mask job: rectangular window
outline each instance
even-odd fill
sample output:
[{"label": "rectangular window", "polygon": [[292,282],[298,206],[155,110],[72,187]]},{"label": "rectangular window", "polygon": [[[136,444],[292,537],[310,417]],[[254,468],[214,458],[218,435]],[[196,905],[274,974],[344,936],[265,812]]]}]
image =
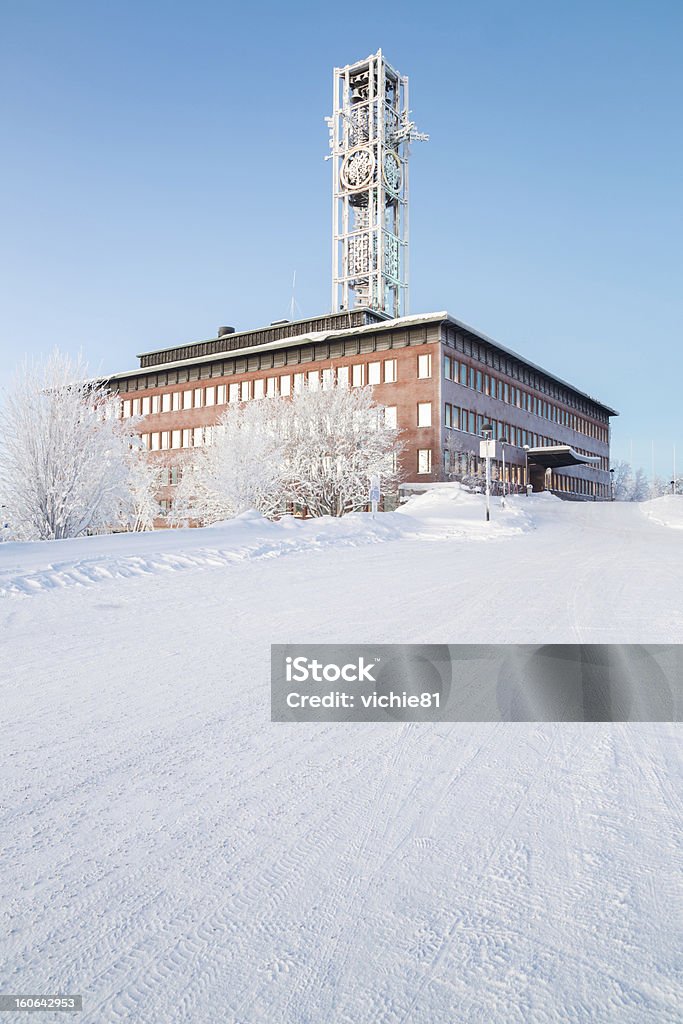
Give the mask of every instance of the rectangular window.
[{"label": "rectangular window", "polygon": [[476,376],[476,372],[474,367],[468,367],[468,385],[471,389],[475,390]]},{"label": "rectangular window", "polygon": [[240,384],[240,400],[244,402],[250,400],[250,381],[242,381]]},{"label": "rectangular window", "polygon": [[273,377],[267,379],[266,386],[266,393],[268,397],[275,397],[276,393],[276,386],[277,378]]},{"label": "rectangular window", "polygon": [[453,410],[451,404],[447,403],[445,405],[445,415],[444,420],[445,426],[449,428],[452,427],[452,414]]},{"label": "rectangular window", "polygon": [[166,412],[171,411],[171,407],[172,399],[171,393],[164,393],[162,396],[162,412]]},{"label": "rectangular window", "polygon": [[424,403],[418,403],[417,412],[417,427],[430,427],[432,422],[431,417],[431,402],[426,402]]},{"label": "rectangular window", "polygon": [[339,387],[349,387],[349,366],[340,366],[337,370],[337,382]]},{"label": "rectangular window", "polygon": [[135,398],[132,402],[132,412],[133,416],[139,416],[141,411],[141,404],[139,398]]},{"label": "rectangular window", "polygon": [[453,379],[453,363],[452,358],[448,355],[444,355],[444,375],[446,379],[451,380]]},{"label": "rectangular window", "polygon": [[331,367],[322,371],[322,384],[323,390],[328,390],[334,387],[334,371]]},{"label": "rectangular window", "polygon": [[468,380],[468,368],[466,362],[460,362],[460,370],[459,383],[462,385],[467,386]]},{"label": "rectangular window", "polygon": [[192,432],[190,428],[185,428],[182,432],[182,447],[187,448],[191,447],[192,436]]},{"label": "rectangular window", "polygon": [[372,362],[368,364],[368,383],[373,386],[381,383],[381,362]]},{"label": "rectangular window", "polygon": [[394,383],[397,379],[397,363],[396,359],[387,359],[384,363],[384,383]]},{"label": "rectangular window", "polygon": [[151,434],[144,434],[142,436],[145,449],[149,450],[151,447]]},{"label": "rectangular window", "polygon": [[417,470],[418,474],[429,474],[431,471],[431,449],[418,449],[418,466]]},{"label": "rectangular window", "polygon": [[161,410],[161,395],[153,395],[152,398],[152,406],[151,410],[153,414],[158,414]]},{"label": "rectangular window", "polygon": [[418,363],[417,374],[418,378],[423,379],[431,377],[431,354],[418,355]]},{"label": "rectangular window", "polygon": [[476,375],[476,390],[481,393],[483,390],[483,378],[482,371],[477,370]]},{"label": "rectangular window", "polygon": [[161,434],[161,450],[168,450],[170,446],[170,431],[163,431]]},{"label": "rectangular window", "polygon": [[219,405],[226,404],[227,400],[227,390],[226,385],[219,385],[216,389],[216,403]]},{"label": "rectangular window", "polygon": [[132,404],[130,400],[124,400],[122,404],[123,404],[123,417],[128,418],[132,415]]},{"label": "rectangular window", "polygon": [[289,396],[291,392],[291,375],[287,374],[283,375],[279,378],[280,382],[280,391],[281,395],[285,396]]},{"label": "rectangular window", "polygon": [[197,447],[202,446],[203,442],[203,427],[194,427],[193,430],[193,447]]},{"label": "rectangular window", "polygon": [[182,400],[183,409],[192,409],[192,400],[193,394],[191,390],[185,390],[183,393],[183,402]]},{"label": "rectangular window", "polygon": [[304,373],[300,372],[293,375],[293,383],[294,393],[300,393],[303,389],[305,380]]},{"label": "rectangular window", "polygon": [[175,411],[179,410],[181,406],[181,392],[174,392],[172,395],[172,409]]},{"label": "rectangular window", "polygon": [[171,440],[171,449],[179,449],[181,446],[182,433],[180,429],[176,429],[172,431]]},{"label": "rectangular window", "polygon": [[208,386],[206,389],[206,406],[214,406],[216,403],[216,390],[215,386]]},{"label": "rectangular window", "polygon": [[352,383],[353,387],[359,387],[364,385],[364,364],[354,364],[352,368]]},{"label": "rectangular window", "polygon": [[160,432],[156,432],[151,434],[151,448],[154,452],[160,450]]},{"label": "rectangular window", "polygon": [[149,415],[151,411],[151,400],[149,396],[142,397],[142,415]]},{"label": "rectangular window", "polygon": [[307,382],[310,389],[315,391],[319,389],[320,380],[319,378],[319,374],[317,370],[308,371],[307,376]]},{"label": "rectangular window", "polygon": [[194,391],[194,408],[201,408],[204,403],[203,398],[204,400],[203,388],[195,388]]},{"label": "rectangular window", "polygon": [[384,414],[385,424],[390,427],[395,428],[397,427],[397,408],[394,406],[385,407]]},{"label": "rectangular window", "polygon": [[258,379],[254,381],[254,399],[260,399],[264,398],[265,394],[265,379]]}]

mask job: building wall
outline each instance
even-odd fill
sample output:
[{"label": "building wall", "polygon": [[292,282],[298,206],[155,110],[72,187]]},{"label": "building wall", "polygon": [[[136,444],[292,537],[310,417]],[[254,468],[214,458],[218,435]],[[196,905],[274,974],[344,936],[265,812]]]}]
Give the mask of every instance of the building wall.
[{"label": "building wall", "polygon": [[[581,454],[600,457],[601,462],[593,466],[574,466],[554,472],[547,483],[552,489],[588,497],[607,497],[609,493],[609,418],[606,410],[566,385],[561,385],[518,359],[495,353],[490,346],[483,343],[467,345],[464,338],[446,328],[441,354],[442,366],[442,446],[445,450],[451,443],[477,454],[482,424],[487,421],[493,425],[496,440],[506,436],[510,443],[505,446],[506,480],[522,485],[526,482],[526,455],[523,445],[532,447],[560,444],[569,445]],[[497,474],[502,477],[501,466],[496,466]]]},{"label": "building wall", "polygon": [[[295,375],[316,375],[320,387],[333,374],[338,380],[346,374],[352,387],[355,373],[361,375],[356,382],[372,383],[376,400],[394,411],[406,447],[399,464],[403,480],[432,482],[445,477],[444,452],[450,435],[457,438],[459,444],[477,454],[481,423],[488,418],[510,434],[511,428],[529,432],[516,438],[520,443],[507,446],[508,478],[521,484],[525,459],[522,438],[538,435],[551,443],[570,444],[579,451],[602,456],[604,463],[600,471],[583,467],[560,472],[572,491],[592,491],[597,483],[605,497],[608,489],[609,425],[605,410],[568,387],[556,384],[521,360],[498,353],[493,346],[454,330],[450,324],[426,323],[336,339],[323,344],[310,342],[257,354],[239,352],[226,361],[191,361],[145,374],[120,375],[118,385],[125,415],[142,415],[139,426],[152,458],[168,466],[178,465],[203,439],[203,429],[214,425],[230,401],[253,400],[262,393],[278,394],[295,387]],[[599,438],[520,407],[513,400],[513,387],[587,423]],[[474,412],[473,433],[469,423],[453,425],[453,409]],[[508,402],[485,392],[499,383],[508,385]],[[159,494],[163,501],[171,502],[175,486],[168,482]],[[449,372],[447,359],[457,363],[458,373]]]}]

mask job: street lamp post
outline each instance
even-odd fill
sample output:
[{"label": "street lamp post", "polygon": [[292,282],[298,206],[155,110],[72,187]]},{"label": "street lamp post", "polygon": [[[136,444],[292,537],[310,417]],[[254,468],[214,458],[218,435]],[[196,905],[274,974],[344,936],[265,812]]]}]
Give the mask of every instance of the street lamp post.
[{"label": "street lamp post", "polygon": [[531,447],[527,444],[523,445],[525,453],[525,492],[528,498],[529,492],[529,471],[528,454]]},{"label": "street lamp post", "polygon": [[490,453],[490,443],[493,433],[493,427],[489,422],[482,424],[482,437],[484,438],[486,475],[486,521],[490,522],[490,502],[491,480]]},{"label": "street lamp post", "polygon": [[502,451],[502,497],[501,506],[505,508],[506,486],[505,461],[505,447],[508,442],[508,438],[504,436],[500,439]]},{"label": "street lamp post", "polygon": [[612,468],[609,470],[610,474],[610,495],[612,503],[615,499],[614,478],[615,469]]}]

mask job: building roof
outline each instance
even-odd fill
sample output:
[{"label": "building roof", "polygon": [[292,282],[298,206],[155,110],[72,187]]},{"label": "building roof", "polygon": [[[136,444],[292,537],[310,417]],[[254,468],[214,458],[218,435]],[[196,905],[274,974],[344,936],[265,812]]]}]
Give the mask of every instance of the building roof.
[{"label": "building roof", "polygon": [[[375,311],[363,308],[362,312],[369,315],[370,322],[357,326],[316,331],[304,329],[306,324],[332,318],[335,314],[287,323],[287,329],[302,328],[300,332],[259,344],[250,343],[249,339],[261,332],[278,327],[285,328],[285,323],[272,324],[265,328],[225,335],[225,339],[211,339],[211,341],[226,340],[226,349],[143,367],[111,375],[108,379],[118,380],[186,366],[214,362],[218,359],[245,355],[303,344],[356,336],[362,334],[383,332],[418,324],[447,322],[512,357],[555,382],[595,404],[612,416],[619,415],[618,411],[567,381],[493,339],[477,329],[454,317],[446,310],[420,314],[413,314],[393,319],[386,319]],[[243,340],[245,345],[227,349],[227,342]],[[177,346],[172,349],[156,350],[165,353],[171,353],[184,346]],[[140,358],[156,354],[150,352],[141,354]],[[198,346],[207,342],[191,343]],[[356,310],[344,311],[350,313]]]},{"label": "building roof", "polygon": [[530,448],[526,451],[530,462],[547,468],[558,468],[577,465],[595,465],[600,463],[600,456],[589,456],[581,454],[568,445],[550,445]]}]

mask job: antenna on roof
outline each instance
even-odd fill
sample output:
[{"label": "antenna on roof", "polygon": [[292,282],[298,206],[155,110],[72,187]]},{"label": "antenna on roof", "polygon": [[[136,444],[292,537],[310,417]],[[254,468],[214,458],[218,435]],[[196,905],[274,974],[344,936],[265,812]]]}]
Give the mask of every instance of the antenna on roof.
[{"label": "antenna on roof", "polygon": [[302,315],[301,310],[295,298],[296,280],[296,270],[293,271],[292,290],[290,303],[289,316],[290,320],[296,320],[296,312],[298,312],[300,319]]}]

